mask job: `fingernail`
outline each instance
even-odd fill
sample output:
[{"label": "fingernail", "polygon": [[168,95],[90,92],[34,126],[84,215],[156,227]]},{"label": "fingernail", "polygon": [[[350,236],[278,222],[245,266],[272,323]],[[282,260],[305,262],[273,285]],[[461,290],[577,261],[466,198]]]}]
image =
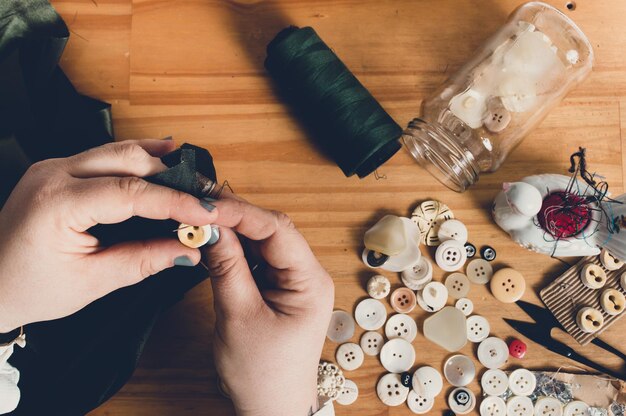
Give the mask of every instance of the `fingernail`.
[{"label": "fingernail", "polygon": [[171,140],[173,139],[172,136],[167,136],[162,139],[163,140]]},{"label": "fingernail", "polygon": [[220,237],[220,232],[218,227],[213,225],[211,227],[211,236],[208,242],[207,243],[208,245],[212,245],[218,242],[218,241]]},{"label": "fingernail", "polygon": [[[200,201],[200,205],[208,211],[210,212],[214,211],[216,207],[213,204],[206,200],[206,198],[201,200]],[[213,202],[215,201],[210,201]]]},{"label": "fingernail", "polygon": [[215,202],[218,200],[216,199],[215,199],[209,196],[206,196],[202,198],[204,200],[210,202]]},{"label": "fingernail", "polygon": [[195,265],[188,256],[180,256],[174,259],[174,265],[177,266],[193,267]]}]

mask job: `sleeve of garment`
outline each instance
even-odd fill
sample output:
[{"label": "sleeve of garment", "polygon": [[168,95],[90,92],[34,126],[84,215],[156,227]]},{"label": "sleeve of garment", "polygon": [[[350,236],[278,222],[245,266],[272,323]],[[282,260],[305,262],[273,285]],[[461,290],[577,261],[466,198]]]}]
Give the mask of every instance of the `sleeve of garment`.
[{"label": "sleeve of garment", "polygon": [[11,412],[17,408],[20,398],[20,392],[18,385],[20,375],[19,371],[8,363],[8,360],[11,356],[16,345],[23,347],[25,346],[25,336],[24,334],[8,345],[0,346],[0,414],[5,414]]},{"label": "sleeve of garment", "polygon": [[313,416],[335,416],[334,408],[332,400],[329,399],[323,400],[320,397],[319,404],[319,409],[315,414],[314,412]]}]

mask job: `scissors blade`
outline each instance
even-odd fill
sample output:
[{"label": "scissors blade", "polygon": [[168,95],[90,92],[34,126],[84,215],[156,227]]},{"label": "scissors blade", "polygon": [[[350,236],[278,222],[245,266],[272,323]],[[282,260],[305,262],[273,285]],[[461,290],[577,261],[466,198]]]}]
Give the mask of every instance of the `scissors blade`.
[{"label": "scissors blade", "polygon": [[518,332],[523,335],[527,338],[545,347],[550,349],[549,346],[555,341],[551,338],[549,330],[547,331],[539,324],[535,323],[527,322],[504,318],[504,321],[507,323]]},{"label": "scissors blade", "polygon": [[549,310],[545,308],[535,304],[520,300],[517,304],[525,313],[531,317],[534,321],[550,327],[551,328],[562,328],[562,326],[554,316]]}]

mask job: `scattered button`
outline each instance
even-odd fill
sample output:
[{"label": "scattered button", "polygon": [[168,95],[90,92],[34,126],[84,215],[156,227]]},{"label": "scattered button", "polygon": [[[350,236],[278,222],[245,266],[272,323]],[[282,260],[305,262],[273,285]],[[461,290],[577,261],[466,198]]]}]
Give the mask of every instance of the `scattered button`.
[{"label": "scattered button", "polygon": [[534,416],[534,408],[532,400],[528,397],[524,396],[512,396],[507,402],[507,416]]},{"label": "scattered button", "polygon": [[177,235],[180,242],[184,245],[191,248],[198,248],[208,243],[211,238],[213,232],[210,225],[200,226],[192,226],[185,224],[181,223],[178,228]]},{"label": "scattered button", "polygon": [[590,407],[585,402],[576,400],[578,401],[573,401],[567,404],[564,409],[564,416],[588,416]]},{"label": "scattered button", "polygon": [[325,396],[331,399],[337,398],[345,383],[345,378],[342,371],[337,365],[327,362],[321,361],[318,366],[317,385],[318,396]]},{"label": "scattered button", "polygon": [[473,303],[470,299],[466,298],[462,298],[456,301],[455,307],[461,311],[465,316],[470,316],[473,311],[473,307],[474,309]]},{"label": "scattered button", "polygon": [[561,403],[558,399],[551,397],[542,397],[537,400],[535,407],[535,414],[543,416],[563,416],[563,407]]},{"label": "scattered button", "polygon": [[341,391],[335,401],[339,404],[344,405],[350,405],[354,403],[357,399],[359,394],[359,390],[357,385],[351,380],[346,380],[342,390]]},{"label": "scattered button", "polygon": [[420,231],[421,238],[421,242],[429,246],[435,246],[440,244],[438,233],[440,225],[447,220],[454,218],[454,214],[448,207],[448,206],[438,201],[431,201],[422,202],[412,213],[412,221],[417,224]]},{"label": "scattered button", "polygon": [[473,361],[468,357],[459,353],[449,358],[444,365],[444,375],[446,379],[452,386],[459,387],[463,387],[469,385],[474,380],[476,373],[476,369]]},{"label": "scattered button", "polygon": [[464,245],[464,246],[466,250],[467,258],[473,258],[476,254],[476,247],[472,244],[468,242],[467,241]]},{"label": "scattered button", "polygon": [[600,255],[600,260],[602,264],[607,270],[612,271],[620,269],[624,266],[624,262],[618,259],[606,249],[603,248]]},{"label": "scattered button", "polygon": [[480,416],[506,416],[507,410],[506,404],[502,398],[494,396],[490,396],[483,399],[480,406]]},{"label": "scattered button", "polygon": [[403,372],[400,377],[402,385],[409,388],[412,388],[412,374],[409,372]]},{"label": "scattered button", "polygon": [[434,399],[436,397],[440,394],[443,388],[443,380],[441,374],[434,368],[430,366],[422,366],[414,372],[412,382],[413,390],[421,396]]},{"label": "scattered button", "polygon": [[347,371],[352,371],[358,369],[362,364],[364,360],[364,354],[361,348],[358,344],[352,343],[345,343],[340,345],[336,353],[336,360],[341,368]]},{"label": "scattered button", "polygon": [[473,129],[476,129],[482,126],[482,118],[486,111],[486,97],[478,91],[471,89],[469,89],[453,97],[450,101],[450,111],[459,119]]},{"label": "scattered button", "polygon": [[469,262],[466,269],[466,275],[471,282],[477,284],[481,284],[483,285],[489,282],[493,275],[493,269],[490,263],[483,259],[474,259]]},{"label": "scattered button", "polygon": [[490,396],[500,396],[504,394],[508,389],[509,382],[508,377],[502,370],[496,369],[491,369],[486,371],[483,375],[481,379],[481,386],[484,393]]},{"label": "scattered button", "polygon": [[355,310],[355,320],[360,327],[367,331],[373,331],[379,329],[384,325],[387,316],[386,309],[383,303],[378,300],[372,299],[365,299],[358,304]]},{"label": "scattered button", "polygon": [[417,335],[417,325],[414,319],[405,314],[395,314],[387,322],[385,328],[385,334],[388,339],[402,338],[409,342],[413,341]]},{"label": "scattered button", "polygon": [[462,273],[457,272],[451,274],[446,278],[445,282],[445,286],[447,289],[449,294],[452,298],[457,299],[463,298],[467,296],[470,290],[470,282],[466,275]]},{"label": "scattered button", "polygon": [[514,303],[521,299],[525,291],[526,285],[524,277],[517,271],[511,268],[505,268],[497,271],[493,276],[490,283],[491,292],[498,301],[505,303]]},{"label": "scattered button", "polygon": [[425,397],[420,395],[413,390],[408,392],[407,402],[408,406],[411,411],[415,414],[425,414],[429,412],[433,408],[434,404],[434,399]]},{"label": "scattered button", "polygon": [[441,282],[429,282],[418,295],[417,299],[419,304],[422,309],[428,312],[436,312],[442,309],[446,304],[448,297],[448,290]]},{"label": "scattered button", "polygon": [[375,299],[382,299],[389,295],[391,286],[389,280],[385,276],[379,275],[375,275],[368,280],[367,289],[369,296]]},{"label": "scattered button", "polygon": [[332,313],[330,324],[327,333],[327,337],[332,341],[338,343],[343,343],[350,339],[354,335],[355,329],[355,322],[351,315],[344,311],[337,310]]},{"label": "scattered button", "polygon": [[440,311],[425,320],[423,327],[423,333],[426,339],[431,341],[445,349],[451,352],[457,352],[467,344],[466,322],[466,318],[461,311],[456,308],[450,306],[446,306]]},{"label": "scattered button", "polygon": [[626,299],[624,295],[618,290],[609,288],[603,291],[600,297],[600,303],[604,311],[611,316],[615,316],[620,314],[624,311],[626,303]]},{"label": "scattered button", "polygon": [[593,263],[585,264],[581,270],[581,280],[584,286],[591,289],[599,289],[605,286],[607,280],[607,276],[605,271],[601,267]]},{"label": "scattered button", "polygon": [[588,333],[593,333],[599,331],[603,327],[604,323],[604,318],[601,312],[595,308],[589,307],[582,307],[577,314],[576,321],[578,326],[583,332]]},{"label": "scattered button", "polygon": [[400,217],[393,215],[385,215],[373,226],[365,232],[364,239],[364,244],[367,249],[388,256],[393,256],[398,255],[405,250],[407,243],[407,236],[405,232],[404,226]]},{"label": "scattered button", "polygon": [[454,240],[459,242],[464,245],[467,241],[468,237],[468,231],[465,225],[460,221],[456,219],[450,219],[442,223],[438,231],[438,237],[441,243],[448,240]]},{"label": "scattered button", "polygon": [[460,243],[454,240],[448,240],[441,243],[437,249],[435,255],[435,259],[438,266],[444,271],[451,272],[461,269],[467,260],[466,248]]},{"label": "scattered button", "polygon": [[382,347],[384,343],[384,339],[382,335],[377,332],[372,331],[368,331],[363,334],[360,339],[360,346],[365,354],[371,356],[375,356],[379,354]]},{"label": "scattered button", "polygon": [[395,338],[384,344],[380,354],[381,363],[386,370],[392,373],[401,373],[409,370],[413,365],[415,361],[415,351],[412,345],[407,341],[401,338]]},{"label": "scattered button", "polygon": [[487,101],[487,113],[483,120],[484,125],[486,129],[494,133],[498,133],[504,130],[509,124],[512,118],[511,114],[504,106],[499,97],[493,97]]},{"label": "scattered button", "polygon": [[521,368],[512,372],[509,376],[509,388],[514,395],[521,396],[530,396],[534,391],[536,387],[536,378],[533,373],[526,369]]},{"label": "scattered button", "polygon": [[478,358],[481,363],[484,366],[489,369],[494,369],[502,367],[506,362],[509,354],[508,347],[504,341],[496,337],[490,337],[480,343],[477,352]]},{"label": "scattered button", "polygon": [[416,304],[416,297],[415,292],[406,287],[402,287],[395,290],[392,294],[390,300],[391,305],[394,310],[399,313],[409,313],[415,308]]},{"label": "scattered button", "polygon": [[494,260],[496,257],[496,250],[489,246],[485,246],[481,248],[481,257],[485,260],[490,262]]},{"label": "scattered button", "polygon": [[410,268],[418,262],[421,257],[420,244],[420,231],[416,224],[412,222],[409,218],[400,217],[399,219],[403,226],[406,239],[406,244],[404,250],[398,254],[390,256],[388,260],[384,264],[379,267],[384,270],[399,273]]},{"label": "scattered button", "polygon": [[516,339],[514,339],[509,345],[509,354],[514,357],[520,359],[524,358],[526,354],[527,350],[527,346],[523,341]]},{"label": "scattered button", "polygon": [[389,259],[389,256],[385,255],[381,253],[370,250],[366,248],[362,254],[362,260],[365,265],[371,268],[375,268],[383,266]]},{"label": "scattered button", "polygon": [[382,403],[388,406],[398,406],[405,402],[409,393],[409,389],[401,384],[400,374],[392,374],[385,374],[379,381],[377,385],[377,394]]},{"label": "scattered button", "polygon": [[410,268],[403,271],[401,275],[401,278],[404,285],[412,290],[422,290],[424,286],[432,280],[433,272],[432,263],[426,258],[422,256],[418,262]]},{"label": "scattered button", "polygon": [[489,336],[490,330],[490,325],[486,318],[478,315],[471,315],[467,320],[467,337],[469,341],[475,343],[479,343],[485,340]]},{"label": "scattered button", "polygon": [[476,404],[476,397],[472,391],[465,387],[460,387],[453,390],[450,394],[448,398],[448,405],[452,411],[459,415],[464,415],[469,413],[475,408]]}]

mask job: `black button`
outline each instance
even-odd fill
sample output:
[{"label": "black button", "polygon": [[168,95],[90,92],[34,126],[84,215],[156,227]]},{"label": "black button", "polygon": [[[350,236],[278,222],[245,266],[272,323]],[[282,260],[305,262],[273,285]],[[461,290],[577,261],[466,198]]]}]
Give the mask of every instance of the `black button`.
[{"label": "black button", "polygon": [[405,372],[400,375],[402,385],[410,389],[412,388],[412,376],[409,372]]},{"label": "black button", "polygon": [[467,256],[467,258],[471,258],[475,256],[476,252],[476,247],[472,244],[468,242],[464,245],[466,250]]},{"label": "black button", "polygon": [[489,246],[483,246],[481,249],[481,256],[484,260],[489,261],[493,261],[496,257],[496,250]]},{"label": "black button", "polygon": [[367,254],[367,263],[372,267],[379,267],[386,263],[389,258],[390,257],[381,253],[370,250],[369,250]]}]

